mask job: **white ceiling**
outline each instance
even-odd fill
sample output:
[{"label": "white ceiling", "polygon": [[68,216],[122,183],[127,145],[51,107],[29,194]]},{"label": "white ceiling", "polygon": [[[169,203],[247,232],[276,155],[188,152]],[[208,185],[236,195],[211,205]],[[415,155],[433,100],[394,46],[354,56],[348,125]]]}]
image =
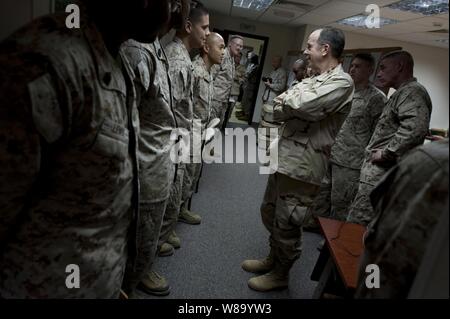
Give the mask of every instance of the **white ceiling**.
[{"label": "white ceiling", "polygon": [[[289,3],[309,5],[300,7],[289,4],[277,4],[278,0],[275,0],[271,7],[264,11],[256,11],[232,7],[233,0],[203,0],[203,2],[212,12],[216,12],[234,17],[240,17],[250,20],[293,27],[309,24],[321,26],[326,25],[336,26],[344,30],[375,36],[427,45],[448,48],[449,44],[436,41],[442,39],[448,39],[448,33],[428,33],[431,31],[449,28],[449,13],[433,16],[424,16],[419,14],[395,10],[382,7],[400,0],[288,0]],[[377,4],[381,9],[381,17],[401,20],[398,24],[383,26],[379,29],[365,29],[340,25],[333,23],[338,20],[358,14],[364,13],[368,4]]]}]

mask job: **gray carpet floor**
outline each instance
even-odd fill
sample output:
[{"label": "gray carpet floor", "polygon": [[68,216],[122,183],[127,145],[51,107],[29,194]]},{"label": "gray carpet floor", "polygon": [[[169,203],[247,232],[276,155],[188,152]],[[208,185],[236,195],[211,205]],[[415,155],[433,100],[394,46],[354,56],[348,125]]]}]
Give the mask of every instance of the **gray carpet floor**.
[{"label": "gray carpet floor", "polygon": [[291,272],[289,289],[266,293],[259,293],[248,288],[247,282],[253,275],[242,270],[240,266],[243,260],[250,258],[261,258],[268,254],[268,233],[261,221],[259,209],[267,182],[267,175],[259,175],[259,164],[209,164],[204,166],[198,193],[194,194],[191,210],[202,215],[202,224],[193,226],[181,223],[177,224],[176,231],[180,238],[182,247],[169,257],[158,257],[155,264],[155,270],[165,276],[171,287],[171,294],[166,297],[153,297],[139,291],[136,297],[141,298],[210,299],[306,299],[311,298],[316,284],[309,278],[319,254],[317,246],[323,237],[317,234],[305,232],[304,236],[302,257],[295,263]]}]

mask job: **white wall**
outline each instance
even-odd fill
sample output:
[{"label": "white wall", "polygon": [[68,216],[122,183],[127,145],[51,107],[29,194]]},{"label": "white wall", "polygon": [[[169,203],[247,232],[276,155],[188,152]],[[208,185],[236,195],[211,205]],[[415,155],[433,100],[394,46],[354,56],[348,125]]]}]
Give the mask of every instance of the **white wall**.
[{"label": "white wall", "polygon": [[[401,47],[412,54],[415,62],[414,74],[418,81],[427,89],[433,104],[433,108],[430,127],[435,128],[448,129],[449,125],[449,50],[445,49],[388,39],[344,31],[346,38],[346,49],[378,48],[385,47]],[[309,33],[319,27],[307,25],[305,38],[301,48],[306,48],[306,41]]]},{"label": "white wall", "polygon": [[[267,75],[272,71],[271,60],[275,55],[280,55],[285,57],[284,61],[286,64],[288,51],[298,49],[300,46],[303,35],[300,37],[298,28],[289,28],[281,26],[255,22],[244,19],[225,16],[214,12],[210,14],[210,18],[211,30],[215,28],[223,30],[229,30],[269,37],[269,41],[266,58],[263,68],[262,75]],[[259,122],[261,115],[262,97],[264,90],[264,85],[260,84],[254,115],[253,118],[253,122]],[[240,30],[240,23],[250,24],[256,27],[254,32],[250,32],[246,30]]]}]

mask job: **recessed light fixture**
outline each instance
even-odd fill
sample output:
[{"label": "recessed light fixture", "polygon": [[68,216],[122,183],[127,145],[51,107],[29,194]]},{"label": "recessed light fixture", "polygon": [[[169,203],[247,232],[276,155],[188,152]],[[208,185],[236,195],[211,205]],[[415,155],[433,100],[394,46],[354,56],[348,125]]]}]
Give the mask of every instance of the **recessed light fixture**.
[{"label": "recessed light fixture", "polygon": [[[347,25],[360,28],[367,28],[366,21],[371,18],[370,17],[366,15],[357,15],[350,17],[336,21],[336,23],[343,25]],[[399,22],[400,21],[396,20],[385,18],[380,17],[380,27],[386,25],[395,24]]]},{"label": "recessed light fixture", "polygon": [[447,13],[449,8],[448,4],[448,0],[403,0],[389,5],[386,7],[397,10],[406,11],[417,13],[424,15],[434,15],[438,14]]},{"label": "recessed light fixture", "polygon": [[247,9],[252,10],[261,11],[266,9],[275,1],[273,0],[233,0],[233,6],[235,7]]}]

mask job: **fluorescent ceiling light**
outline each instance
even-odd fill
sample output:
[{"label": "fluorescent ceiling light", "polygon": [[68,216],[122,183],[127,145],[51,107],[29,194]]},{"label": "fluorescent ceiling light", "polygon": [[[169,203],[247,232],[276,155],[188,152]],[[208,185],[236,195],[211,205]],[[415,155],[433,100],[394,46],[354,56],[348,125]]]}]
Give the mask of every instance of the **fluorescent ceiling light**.
[{"label": "fluorescent ceiling light", "polygon": [[448,44],[449,44],[449,39],[448,38],[446,39],[442,39],[434,40],[437,42]]},{"label": "fluorescent ceiling light", "polygon": [[448,12],[448,0],[403,0],[392,4],[386,7],[397,10],[406,11],[417,13],[424,15],[433,15],[440,14]]},{"label": "fluorescent ceiling light", "polygon": [[233,0],[233,6],[235,7],[259,11],[267,9],[274,1],[275,0]]},{"label": "fluorescent ceiling light", "polygon": [[[370,17],[366,15],[356,15],[351,17],[350,17],[336,21],[336,23],[343,25],[347,25],[360,28],[367,28],[366,23],[367,19],[370,19]],[[394,24],[398,23],[399,21],[391,19],[385,18],[380,17],[380,27],[385,25]]]}]

